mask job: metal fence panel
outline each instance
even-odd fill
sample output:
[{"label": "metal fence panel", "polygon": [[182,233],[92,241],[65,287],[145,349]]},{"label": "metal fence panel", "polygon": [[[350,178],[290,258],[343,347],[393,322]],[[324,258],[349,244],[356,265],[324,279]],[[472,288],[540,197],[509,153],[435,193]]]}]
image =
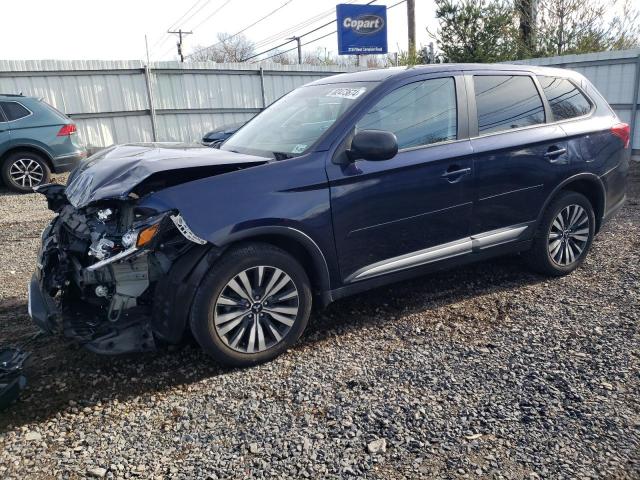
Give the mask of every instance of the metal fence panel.
[{"label": "metal fence panel", "polygon": [[[159,62],[150,64],[148,83],[144,64],[139,61],[0,61],[0,92],[43,97],[48,103],[70,115],[77,122],[81,138],[91,147],[95,149],[113,144],[140,141],[195,141],[210,129],[249,119],[265,106],[297,87],[322,77],[351,70],[331,67],[269,65],[262,70],[255,64],[235,64]],[[532,59],[515,63],[555,66],[574,69],[586,76],[606,98],[623,121],[633,124],[633,149],[640,149],[640,122],[637,114],[640,91],[640,49]],[[158,128],[154,135],[153,118]]]},{"label": "metal fence panel", "polygon": [[167,141],[177,141],[196,142],[201,140],[204,132],[212,130],[221,126],[233,124],[249,120],[256,113],[247,113],[237,112],[235,113],[220,113],[210,114],[186,113],[164,114],[158,116],[158,126],[161,138]]},{"label": "metal fence panel", "polygon": [[[281,96],[299,86],[319,78],[349,70],[330,67],[269,65],[265,70],[254,64],[235,64],[160,62],[152,63],[147,71],[141,61],[0,61],[0,93],[20,93],[39,97],[70,116],[77,123],[80,137],[90,148],[95,149],[118,143],[156,141],[198,141],[206,131],[228,124],[247,120]],[[157,127],[154,138],[153,119]]]}]

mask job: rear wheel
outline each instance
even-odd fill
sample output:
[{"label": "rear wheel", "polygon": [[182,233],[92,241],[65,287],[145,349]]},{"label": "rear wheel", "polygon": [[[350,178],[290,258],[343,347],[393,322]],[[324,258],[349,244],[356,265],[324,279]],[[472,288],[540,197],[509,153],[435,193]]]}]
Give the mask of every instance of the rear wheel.
[{"label": "rear wheel", "polygon": [[34,187],[50,182],[50,170],[44,158],[40,155],[30,152],[14,152],[9,155],[2,164],[1,173],[2,178],[6,186],[11,190],[24,193],[28,192],[32,192]]},{"label": "rear wheel", "polygon": [[595,215],[591,204],[585,196],[576,192],[567,191],[560,194],[545,210],[537,231],[532,248],[525,257],[532,268],[541,273],[556,276],[566,275],[580,266],[585,259],[591,245],[595,232]]},{"label": "rear wheel", "polygon": [[195,297],[190,320],[193,334],[202,348],[220,362],[234,366],[247,366],[273,359],[297,341],[306,327],[311,309],[311,292],[308,277],[298,262],[284,251],[271,245],[255,243],[236,248],[226,253],[205,278]]}]

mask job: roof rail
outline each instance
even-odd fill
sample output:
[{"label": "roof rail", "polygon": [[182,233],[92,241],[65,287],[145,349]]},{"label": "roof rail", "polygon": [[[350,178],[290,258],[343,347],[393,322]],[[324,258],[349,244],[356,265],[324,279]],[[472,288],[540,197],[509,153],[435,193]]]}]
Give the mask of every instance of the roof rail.
[{"label": "roof rail", "polygon": [[21,93],[17,94],[1,93],[0,92],[0,96],[13,97],[23,97],[25,96]]}]

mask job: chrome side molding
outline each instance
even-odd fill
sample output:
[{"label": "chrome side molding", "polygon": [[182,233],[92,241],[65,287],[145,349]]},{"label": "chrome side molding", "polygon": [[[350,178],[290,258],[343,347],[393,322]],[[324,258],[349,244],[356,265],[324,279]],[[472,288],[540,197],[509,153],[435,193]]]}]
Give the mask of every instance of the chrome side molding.
[{"label": "chrome side molding", "polygon": [[414,252],[388,259],[363,267],[347,277],[346,282],[352,282],[427,264],[479,251],[516,240],[529,228],[530,224],[521,224],[486,232]]},{"label": "chrome side molding", "polygon": [[487,248],[496,246],[518,239],[521,235],[529,226],[528,224],[507,227],[475,235],[469,237],[472,241],[472,247],[474,251],[486,249]]}]

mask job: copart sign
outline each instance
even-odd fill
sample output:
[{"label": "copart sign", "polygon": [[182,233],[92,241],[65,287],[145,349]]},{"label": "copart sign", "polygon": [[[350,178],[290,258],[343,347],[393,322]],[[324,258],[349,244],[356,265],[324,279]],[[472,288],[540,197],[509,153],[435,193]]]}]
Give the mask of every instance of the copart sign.
[{"label": "copart sign", "polygon": [[336,8],[337,16],[338,50],[340,55],[377,54],[387,54],[387,29],[386,6],[380,5],[366,5],[338,4]]}]

